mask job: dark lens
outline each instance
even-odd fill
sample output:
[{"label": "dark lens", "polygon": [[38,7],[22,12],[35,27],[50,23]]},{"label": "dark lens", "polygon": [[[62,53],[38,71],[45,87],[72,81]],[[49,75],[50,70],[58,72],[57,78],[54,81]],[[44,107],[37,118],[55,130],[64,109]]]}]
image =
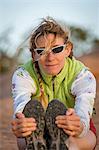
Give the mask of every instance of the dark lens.
[{"label": "dark lens", "polygon": [[36,52],[39,54],[43,54],[41,53],[45,50],[41,49],[37,49]]},{"label": "dark lens", "polygon": [[62,52],[62,51],[64,47],[62,46],[58,47],[52,49],[53,53],[58,53]]}]

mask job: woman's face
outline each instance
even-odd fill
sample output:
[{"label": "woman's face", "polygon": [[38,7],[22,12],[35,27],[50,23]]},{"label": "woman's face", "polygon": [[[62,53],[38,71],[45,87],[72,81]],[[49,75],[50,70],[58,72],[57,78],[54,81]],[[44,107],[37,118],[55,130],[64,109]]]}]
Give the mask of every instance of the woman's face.
[{"label": "woman's face", "polygon": [[[64,45],[64,39],[61,37],[57,35],[55,38],[54,34],[50,33],[47,36],[46,34],[46,38],[43,36],[38,37],[37,42],[37,48],[43,48],[47,49],[47,50],[46,54],[42,55],[38,61],[38,62],[41,66],[44,72],[50,75],[54,75],[53,76],[58,74],[62,69],[64,67],[65,59],[65,58],[69,56],[71,49],[67,47],[68,48],[64,47],[66,48],[61,52],[57,53],[56,54],[51,51],[51,48],[58,46]],[[36,56],[36,51],[35,54]]]}]

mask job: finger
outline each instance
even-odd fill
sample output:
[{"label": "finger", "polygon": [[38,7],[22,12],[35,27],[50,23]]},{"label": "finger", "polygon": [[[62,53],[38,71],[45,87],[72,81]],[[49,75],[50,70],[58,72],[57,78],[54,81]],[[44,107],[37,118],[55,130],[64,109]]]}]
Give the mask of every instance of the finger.
[{"label": "finger", "polygon": [[68,130],[75,133],[71,134],[74,136],[77,136],[81,134],[82,130],[80,127],[70,126],[58,125],[58,127],[63,129],[64,130]]},{"label": "finger", "polygon": [[22,133],[20,132],[15,131],[13,132],[16,137],[25,137],[32,134],[32,131],[24,132]]},{"label": "finger", "polygon": [[31,118],[24,117],[26,116],[22,113],[16,113],[16,118],[19,119],[23,119],[21,120],[27,119],[28,120],[32,119],[33,122],[37,121],[34,119],[36,118],[30,117]]},{"label": "finger", "polygon": [[24,122],[20,124],[16,124],[12,126],[12,130],[15,131],[21,131],[27,128],[36,128],[37,124],[32,122],[33,123],[29,122],[31,123],[28,122],[24,123]]},{"label": "finger", "polygon": [[37,124],[35,122],[31,122],[33,121],[33,118],[28,118],[26,123],[26,121],[23,121],[19,119],[20,120],[16,119],[11,122],[12,127],[12,131],[19,131],[21,127],[22,128],[27,128],[25,127],[30,128],[30,127],[33,128],[31,127],[36,128]]},{"label": "finger", "polygon": [[19,128],[25,128],[36,127],[37,125],[38,124],[31,122],[33,123],[29,122],[31,123],[27,122],[25,123],[20,124],[16,127]]},{"label": "finger", "polygon": [[66,120],[67,118],[67,116],[65,115],[59,115],[56,117],[56,121],[59,120]]},{"label": "finger", "polygon": [[75,120],[77,121],[73,120],[75,121],[67,120],[58,120],[54,122],[58,125],[62,125],[71,126],[71,125],[76,127],[80,127],[81,125],[80,121],[78,120],[79,121]]},{"label": "finger", "polygon": [[82,126],[81,122],[77,121],[79,122],[75,121],[77,122],[73,121],[72,122],[70,121],[66,122],[68,123],[64,122],[64,120],[62,121],[57,123],[57,126],[60,128],[72,131],[76,132],[75,133],[75,135],[78,135],[82,132],[83,128],[83,124]]},{"label": "finger", "polygon": [[28,132],[32,132],[36,130],[36,129],[35,125],[34,127],[25,128],[21,128],[13,127],[12,130],[14,134],[18,137],[21,137],[23,134],[24,132],[24,134]]},{"label": "finger", "polygon": [[24,127],[14,126],[13,128],[12,126],[12,131],[21,132],[33,131],[36,130],[36,126]]},{"label": "finger", "polygon": [[36,130],[36,129],[35,125],[34,127],[32,127],[26,128],[28,127],[24,128],[20,128],[19,127],[18,132],[23,133],[31,131],[31,132]]},{"label": "finger", "polygon": [[69,115],[67,116],[75,114],[75,110],[73,108],[69,108],[66,112],[66,115]]},{"label": "finger", "polygon": [[80,127],[69,125],[71,126],[59,124],[57,126],[60,128],[68,130],[77,132],[78,134],[80,131]]},{"label": "finger", "polygon": [[71,126],[60,124],[56,125],[60,128],[69,130],[73,131],[74,130],[74,126],[71,125]]},{"label": "finger", "polygon": [[18,124],[31,123],[36,123],[36,120],[33,118],[24,118],[20,119],[16,119],[16,123]]},{"label": "finger", "polygon": [[68,124],[68,120],[66,119],[58,119],[60,120],[56,120],[55,122],[57,125],[60,124],[67,125]]},{"label": "finger", "polygon": [[15,117],[16,115],[16,118],[20,119],[25,118],[25,117],[23,113],[16,113]]},{"label": "finger", "polygon": [[22,137],[26,137],[32,134],[32,132],[30,131],[26,132],[21,134]]},{"label": "finger", "polygon": [[68,130],[64,129],[63,130],[64,132],[70,136],[75,136],[75,132],[73,131]]},{"label": "finger", "polygon": [[56,119],[56,121],[60,121],[64,120],[65,122],[70,121],[75,121],[75,122],[79,121],[80,123],[80,117],[76,115],[67,116],[65,115],[60,115],[62,116],[57,116]]},{"label": "finger", "polygon": [[75,114],[69,116],[65,115],[58,115],[56,118],[56,120],[60,120],[63,119],[61,120],[65,119],[63,120],[67,119],[72,120],[76,120],[77,118],[77,120],[81,118],[77,115]]}]

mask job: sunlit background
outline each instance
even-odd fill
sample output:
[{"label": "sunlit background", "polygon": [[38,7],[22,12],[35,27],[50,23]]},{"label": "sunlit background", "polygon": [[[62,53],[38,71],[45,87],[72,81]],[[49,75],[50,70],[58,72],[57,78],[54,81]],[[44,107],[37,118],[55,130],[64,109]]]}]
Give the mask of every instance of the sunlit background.
[{"label": "sunlit background", "polygon": [[[0,0],[0,121],[2,121],[2,124],[0,124],[1,133],[0,134],[1,138],[0,139],[1,143],[0,144],[0,149],[5,150],[13,150],[11,149],[17,150],[16,141],[10,129],[10,122],[12,118],[13,109],[12,105],[11,88],[11,81],[12,75],[17,66],[29,60],[30,56],[28,45],[29,39],[22,45],[21,45],[20,49],[17,49],[22,42],[28,37],[33,29],[41,20],[43,18],[47,16],[51,16],[59,21],[63,21],[71,30],[71,39],[74,45],[74,56],[76,57],[89,67],[95,76],[97,80],[97,92],[96,107],[97,115],[95,118],[95,124],[97,128],[97,133],[99,136],[99,118],[98,120],[99,112],[99,0]],[[98,146],[96,150],[99,150],[99,138],[97,141]]]}]

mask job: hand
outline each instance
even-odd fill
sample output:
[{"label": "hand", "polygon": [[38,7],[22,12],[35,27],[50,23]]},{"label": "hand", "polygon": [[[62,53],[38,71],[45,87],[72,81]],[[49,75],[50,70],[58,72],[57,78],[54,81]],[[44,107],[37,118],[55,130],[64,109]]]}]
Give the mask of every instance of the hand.
[{"label": "hand", "polygon": [[16,118],[12,120],[11,125],[12,123],[12,130],[16,137],[25,137],[29,135],[34,131],[36,130],[36,122],[34,118],[26,118],[23,113],[17,113],[16,116]]},{"label": "hand", "polygon": [[65,133],[71,136],[79,136],[83,129],[83,125],[80,120],[80,117],[76,114],[74,109],[70,108],[69,108],[66,113],[66,115],[57,116],[56,118],[56,122],[54,123],[56,123],[58,127],[63,129]]}]

